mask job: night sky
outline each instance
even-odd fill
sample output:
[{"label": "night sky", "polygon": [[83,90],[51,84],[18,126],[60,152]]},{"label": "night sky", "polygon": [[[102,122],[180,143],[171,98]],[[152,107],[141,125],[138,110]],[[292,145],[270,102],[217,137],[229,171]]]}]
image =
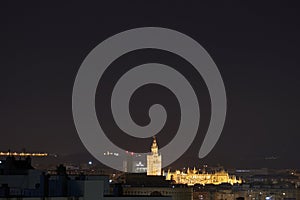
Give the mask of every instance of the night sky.
[{"label": "night sky", "polygon": [[[197,159],[197,151],[202,143],[197,140],[193,145],[174,165],[178,166],[208,163],[214,165],[220,164],[229,167],[243,167],[300,168],[299,148],[300,134],[299,118],[300,108],[300,55],[300,5],[287,2],[269,1],[269,3],[226,2],[217,4],[176,3],[171,1],[160,2],[122,1],[111,3],[100,3],[94,4],[83,1],[79,3],[69,2],[52,3],[30,2],[8,4],[2,3],[0,10],[0,65],[1,69],[0,88],[1,93],[0,100],[0,151],[21,151],[22,147],[29,151],[44,151],[62,156],[90,156],[78,137],[73,121],[72,112],[72,90],[76,74],[83,60],[92,49],[105,39],[122,31],[139,27],[152,26],[169,28],[182,32],[196,40],[207,50],[217,65],[223,78],[227,94],[228,108],[226,123],[219,141],[211,153],[203,160]],[[132,149],[149,150],[149,139],[145,144],[141,142]],[[173,135],[161,135],[159,146],[164,146]],[[161,57],[162,62],[175,62],[172,56]],[[135,109],[133,104],[133,112],[140,112],[138,101]],[[97,111],[101,112],[101,105],[97,99]],[[169,126],[170,130],[177,127],[174,116],[174,126]],[[109,73],[106,79],[109,86]],[[158,93],[164,91],[158,88]],[[208,110],[209,103],[204,110]]]}]

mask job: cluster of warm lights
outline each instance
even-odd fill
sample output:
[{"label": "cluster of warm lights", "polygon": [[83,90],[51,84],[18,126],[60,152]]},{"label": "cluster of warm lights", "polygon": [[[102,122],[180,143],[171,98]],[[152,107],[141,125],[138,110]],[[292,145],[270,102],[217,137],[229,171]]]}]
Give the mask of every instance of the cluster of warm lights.
[{"label": "cluster of warm lights", "polygon": [[49,155],[46,153],[27,153],[23,152],[19,153],[15,152],[0,152],[0,156],[25,156],[40,157],[44,157]]},{"label": "cluster of warm lights", "polygon": [[188,167],[187,172],[182,172],[184,171],[177,170],[174,172],[170,172],[170,169],[167,173],[166,176],[166,180],[172,180],[180,184],[185,184],[192,185],[199,184],[203,185],[210,184],[218,185],[224,183],[230,183],[231,185],[236,184],[241,184],[243,180],[239,179],[238,179],[234,176],[230,176],[227,172],[223,171],[224,170],[218,172],[212,173],[199,173],[199,171],[195,169],[191,170]]}]

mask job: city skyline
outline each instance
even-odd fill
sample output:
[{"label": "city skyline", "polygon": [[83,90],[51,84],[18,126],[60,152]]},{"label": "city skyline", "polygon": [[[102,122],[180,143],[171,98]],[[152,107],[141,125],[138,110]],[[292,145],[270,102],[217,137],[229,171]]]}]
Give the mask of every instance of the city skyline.
[{"label": "city skyline", "polygon": [[[256,4],[241,2],[232,5],[224,3],[217,6],[209,3],[197,3],[183,6],[178,3],[141,4],[137,2],[130,4],[119,2],[119,7],[106,3],[89,6],[76,3],[71,4],[65,3],[48,5],[44,3],[32,4],[24,3],[7,3],[5,11],[1,12],[1,62],[2,76],[0,80],[0,89],[1,93],[0,106],[1,134],[0,151],[10,150],[19,152],[24,148],[31,152],[45,152],[76,160],[88,160],[92,158],[79,139],[73,122],[72,111],[72,92],[75,76],[84,58],[96,45],[112,35],[127,29],[148,26],[156,26],[169,28],[183,32],[199,42],[208,52],[217,64],[224,81],[228,102],[227,118],[220,139],[210,154],[204,159],[198,159],[197,154],[202,142],[205,127],[210,115],[208,95],[204,83],[199,82],[201,116],[203,129],[186,153],[174,164],[175,166],[186,165],[192,166],[198,163],[215,165],[219,164],[230,167],[268,168],[300,168],[297,145],[300,140],[299,114],[300,108],[299,78],[300,70],[299,66],[300,26],[299,5],[280,2]],[[173,131],[177,128],[178,117],[176,117],[177,105],[170,93],[166,95],[164,89],[158,88],[154,92],[164,99],[149,99],[153,101],[169,102],[170,121],[164,132],[157,136],[161,148],[174,137]],[[135,143],[122,144],[125,149],[131,151],[147,151],[152,138]],[[139,117],[138,124],[146,123],[145,109],[141,103],[135,102],[132,114]],[[152,52],[154,56],[164,62],[172,64],[178,63],[173,56],[162,52]],[[97,111],[106,114],[101,105],[98,92],[96,98]],[[112,141],[122,143],[124,138],[112,133]],[[116,71],[109,71],[104,90],[109,88],[109,73],[116,75]],[[150,94],[137,96],[137,100],[146,101]],[[192,79],[199,78],[187,71],[187,75]],[[140,60],[148,58],[141,52],[137,52],[141,56]],[[155,88],[146,88],[148,92],[153,92]],[[163,53],[161,57],[155,56],[159,53]],[[109,129],[111,124],[105,122]],[[130,64],[127,60],[123,65]]]}]

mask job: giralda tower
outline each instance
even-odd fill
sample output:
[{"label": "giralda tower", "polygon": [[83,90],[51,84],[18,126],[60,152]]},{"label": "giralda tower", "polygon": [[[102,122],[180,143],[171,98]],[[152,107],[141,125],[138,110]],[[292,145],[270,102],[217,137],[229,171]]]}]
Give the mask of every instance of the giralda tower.
[{"label": "giralda tower", "polygon": [[158,152],[158,147],[155,135],[153,138],[153,142],[151,148],[151,154],[149,155],[147,155],[147,175],[161,176],[162,157],[161,156]]}]

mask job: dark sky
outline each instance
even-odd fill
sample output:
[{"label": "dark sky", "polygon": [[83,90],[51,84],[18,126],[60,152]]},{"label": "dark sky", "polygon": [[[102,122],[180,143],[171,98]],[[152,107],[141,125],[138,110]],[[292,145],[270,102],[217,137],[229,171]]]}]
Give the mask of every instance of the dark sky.
[{"label": "dark sky", "polygon": [[[270,3],[249,3],[240,1],[215,4],[209,3],[176,3],[168,0],[162,3],[134,1],[122,1],[110,3],[62,2],[58,4],[41,2],[31,3],[19,1],[21,3],[2,4],[0,14],[0,65],[1,69],[0,88],[1,93],[0,100],[0,151],[12,150],[19,151],[24,147],[29,151],[45,151],[62,155],[83,154],[87,153],[77,134],[73,122],[71,105],[72,101],[72,88],[76,74],[83,60],[93,48],[108,37],[125,30],[139,27],[154,26],[169,28],[185,33],[199,42],[209,53],[219,68],[227,91],[228,107],[226,123],[219,141],[211,153],[203,161],[196,158],[200,143],[195,143],[177,163],[178,167],[183,163],[191,165],[202,163],[219,164],[229,167],[253,167],[300,168],[299,148],[300,134],[299,121],[300,103],[300,55],[300,6],[289,2],[268,1]],[[265,160],[271,156],[276,156],[277,160]]]}]

